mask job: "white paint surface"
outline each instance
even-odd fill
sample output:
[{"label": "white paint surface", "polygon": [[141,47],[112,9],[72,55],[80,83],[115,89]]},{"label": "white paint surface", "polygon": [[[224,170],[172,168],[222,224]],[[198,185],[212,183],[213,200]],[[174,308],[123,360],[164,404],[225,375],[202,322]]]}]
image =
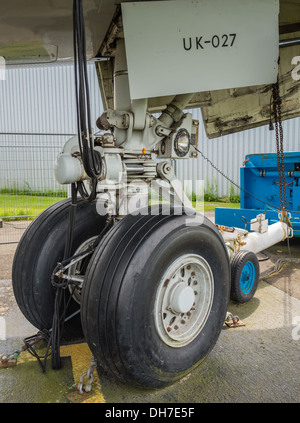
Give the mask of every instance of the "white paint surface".
[{"label": "white paint surface", "polygon": [[122,9],[131,99],[156,97],[160,96],[266,84],[276,82],[278,68],[277,63],[279,51],[278,19],[279,5],[278,0],[174,0],[166,1],[128,3],[122,4]]}]

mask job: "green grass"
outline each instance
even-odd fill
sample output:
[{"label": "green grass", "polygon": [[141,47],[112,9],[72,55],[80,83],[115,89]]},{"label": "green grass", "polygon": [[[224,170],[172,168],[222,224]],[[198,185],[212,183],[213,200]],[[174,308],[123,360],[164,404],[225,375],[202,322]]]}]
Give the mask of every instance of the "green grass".
[{"label": "green grass", "polygon": [[34,217],[29,218],[25,216],[36,216],[51,205],[63,199],[63,197],[61,196],[31,195],[33,194],[27,195],[8,194],[0,192],[0,216],[4,217],[7,216],[16,216],[16,220],[27,219],[33,219]]},{"label": "green grass", "polygon": [[[241,204],[237,203],[225,202],[204,202],[204,211],[210,211],[220,207],[227,208],[239,208]],[[199,211],[203,210],[203,203],[196,204],[195,202],[192,202],[194,209],[195,207],[197,211]]]},{"label": "green grass", "polygon": [[1,188],[0,190],[0,194],[7,194],[20,195],[25,196],[23,195],[46,197],[44,196],[60,197],[65,198],[67,194],[67,191],[63,190],[45,190],[41,191],[36,190],[32,190],[29,185],[25,183],[23,189],[13,188]]},{"label": "green grass", "polygon": [[[33,219],[35,217],[26,217],[29,216],[35,216],[37,215],[50,206],[66,197],[65,193],[63,192],[56,195],[37,195],[37,193],[29,192],[31,193],[25,195],[0,192],[0,216],[4,218],[10,216],[14,216],[16,221],[17,220]],[[222,201],[217,201],[200,203],[192,202],[193,206],[199,211],[208,211],[213,210],[217,207],[239,208],[240,204],[238,203],[232,203],[226,199]],[[52,191],[51,194],[55,194]]]}]

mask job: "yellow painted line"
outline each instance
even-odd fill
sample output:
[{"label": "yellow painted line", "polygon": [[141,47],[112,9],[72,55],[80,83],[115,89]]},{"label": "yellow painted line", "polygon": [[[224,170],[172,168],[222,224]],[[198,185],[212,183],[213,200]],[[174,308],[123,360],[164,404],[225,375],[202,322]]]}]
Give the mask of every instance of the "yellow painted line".
[{"label": "yellow painted line", "polygon": [[[33,361],[36,361],[36,358],[32,356],[29,352],[25,351],[22,351],[22,352],[19,356],[17,360],[17,365],[22,364]],[[38,366],[39,366],[38,362],[37,365]]]},{"label": "yellow painted line", "polygon": [[[90,361],[92,354],[86,342],[81,344],[77,344],[65,346],[61,346],[61,356],[70,356],[71,358],[73,373],[74,382],[76,383],[79,382],[81,375],[87,371],[90,365]],[[82,402],[85,403],[105,403],[105,400],[101,390],[101,387],[98,375],[95,368],[94,375],[94,380],[92,386],[92,391],[93,395]]]},{"label": "yellow painted line", "polygon": [[[87,371],[90,365],[90,361],[92,354],[87,344],[82,342],[81,344],[77,344],[61,346],[60,349],[61,357],[70,357],[72,366],[74,383],[79,383],[81,375]],[[105,400],[101,390],[101,387],[97,371],[95,368],[94,375],[94,380],[92,384],[91,396],[85,399],[82,403],[105,403]],[[20,364],[37,360],[29,352],[23,351],[18,358],[17,362]]]}]

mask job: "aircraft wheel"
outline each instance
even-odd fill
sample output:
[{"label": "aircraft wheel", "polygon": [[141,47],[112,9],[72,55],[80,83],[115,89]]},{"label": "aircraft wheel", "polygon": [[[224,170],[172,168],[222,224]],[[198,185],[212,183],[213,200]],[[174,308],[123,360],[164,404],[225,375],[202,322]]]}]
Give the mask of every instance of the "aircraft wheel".
[{"label": "aircraft wheel", "polygon": [[[51,276],[58,262],[63,259],[65,244],[69,221],[70,199],[65,199],[51,206],[39,215],[29,226],[22,236],[15,253],[12,272],[12,278],[14,294],[19,307],[27,320],[40,330],[51,329],[54,309],[55,289],[51,283]],[[88,203],[78,199],[77,210],[75,216],[73,244],[72,254],[101,232],[107,219],[97,213],[95,203]],[[80,314],[65,324],[64,338],[82,336]],[[71,299],[67,315],[79,309],[75,296]],[[70,291],[65,289],[66,301],[70,298]]]},{"label": "aircraft wheel", "polygon": [[109,232],[100,243],[89,262],[83,287],[81,315],[84,334],[91,350],[99,365],[105,370],[124,382],[145,387],[160,387],[175,381],[187,374],[204,359],[216,343],[225,319],[230,291],[230,265],[227,251],[223,241],[214,225],[205,218],[203,224],[196,226],[186,226],[186,216],[141,215],[137,216],[128,215]]}]

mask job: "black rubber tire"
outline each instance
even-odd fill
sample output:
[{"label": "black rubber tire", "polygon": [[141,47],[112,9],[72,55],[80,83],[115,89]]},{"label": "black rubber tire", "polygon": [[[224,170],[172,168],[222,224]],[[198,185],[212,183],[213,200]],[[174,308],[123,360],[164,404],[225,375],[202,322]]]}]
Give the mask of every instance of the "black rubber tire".
[{"label": "black rubber tire", "polygon": [[[51,206],[44,211],[32,222],[24,233],[17,247],[13,262],[12,275],[13,290],[18,306],[27,320],[40,330],[51,328],[52,324],[54,306],[55,290],[51,283],[51,275],[58,262],[63,259],[64,249],[69,222],[70,199],[65,199]],[[88,203],[78,198],[77,210],[75,216],[73,246],[72,253],[86,240],[100,233],[106,223],[106,218],[97,214],[96,203]],[[82,337],[82,332],[80,314],[64,325],[64,339]],[[79,309],[79,305],[71,298],[67,315]],[[70,293],[66,288],[66,299],[68,300]]]},{"label": "black rubber tire", "polygon": [[[213,224],[204,217],[204,224],[197,226],[186,226],[186,216],[172,215],[168,216],[158,215],[136,216],[128,215],[112,229],[102,241],[93,255],[87,269],[82,295],[81,315],[84,334],[90,348],[100,367],[123,382],[144,387],[160,387],[178,380],[199,364],[208,354],[216,343],[225,320],[230,292],[230,265],[227,250],[221,237]],[[154,310],[155,294],[160,281],[169,264],[182,254],[195,252],[202,255],[210,265],[214,278],[214,298],[209,316],[200,334],[189,344],[181,348],[172,348],[165,344],[158,335],[154,321]]]},{"label": "black rubber tire", "polygon": [[[235,302],[242,304],[247,302],[251,300],[255,294],[258,284],[260,271],[259,262],[257,257],[255,253],[246,250],[242,250],[234,254],[231,263],[231,291],[230,298]],[[242,291],[241,284],[241,275],[245,265],[248,261],[252,263],[255,274],[253,276],[253,285],[250,290],[246,293]]]}]

